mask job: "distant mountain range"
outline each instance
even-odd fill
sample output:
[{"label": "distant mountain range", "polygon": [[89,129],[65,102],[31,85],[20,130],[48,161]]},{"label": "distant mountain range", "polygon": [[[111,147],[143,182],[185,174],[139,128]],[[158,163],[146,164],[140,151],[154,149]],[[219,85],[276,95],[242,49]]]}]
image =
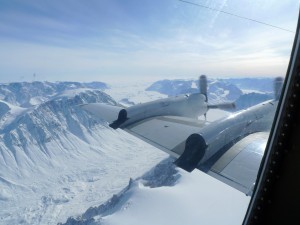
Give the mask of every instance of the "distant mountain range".
[{"label": "distant mountain range", "polygon": [[[104,121],[98,120],[79,108],[78,104],[100,102],[111,104],[117,103],[109,96],[101,91],[95,90],[85,90],[81,92],[71,94],[70,90],[56,96],[51,99],[36,106],[27,109],[12,105],[3,101],[0,102],[1,109],[0,118],[0,150],[1,154],[0,161],[0,178],[2,175],[8,176],[10,173],[13,178],[17,175],[22,175],[24,171],[33,170],[43,170],[44,166],[49,163],[49,159],[59,151],[66,151],[73,148],[78,145],[81,141],[89,143],[89,136],[93,127],[105,124]],[[21,166],[25,170],[19,170]],[[70,151],[68,154],[73,155]]]},{"label": "distant mountain range", "polygon": [[[231,102],[235,102],[238,110],[243,109],[273,98],[272,92],[273,90],[273,78],[235,78],[229,79],[208,79],[208,100],[210,103]],[[170,96],[174,96],[182,94],[188,94],[195,93],[199,92],[198,84],[198,80],[161,80],[154,83],[145,90],[149,91],[153,91]]]},{"label": "distant mountain range", "polygon": [[[195,93],[199,92],[198,84],[198,80],[162,80],[154,83],[145,90],[150,91],[156,91],[162,94],[165,94],[169,96],[174,96],[182,94],[188,94]],[[236,99],[243,94],[241,90],[236,86],[230,83],[222,81],[209,79],[208,82],[208,97],[209,101],[217,102],[228,101],[232,101]]]},{"label": "distant mountain range", "polygon": [[236,85],[239,89],[248,90],[252,90],[264,92],[273,92],[273,84],[275,77],[269,77],[267,78],[233,78],[221,79],[219,80],[223,81]]},{"label": "distant mountain range", "polygon": [[5,84],[0,84],[0,100],[3,100],[11,104],[27,108],[32,106],[37,105],[48,100],[54,96],[62,93],[67,90],[72,90],[80,88],[87,88],[100,90],[104,90],[109,88],[107,84],[100,82],[81,83],[77,82],[54,82],[56,83],[48,82],[41,82],[38,81],[34,82],[17,82]]}]

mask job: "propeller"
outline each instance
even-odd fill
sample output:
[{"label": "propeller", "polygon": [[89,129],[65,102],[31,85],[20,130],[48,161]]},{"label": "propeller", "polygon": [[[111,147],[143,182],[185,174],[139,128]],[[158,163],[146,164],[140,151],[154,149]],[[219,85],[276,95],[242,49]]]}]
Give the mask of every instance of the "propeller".
[{"label": "propeller", "polygon": [[281,77],[276,77],[274,81],[274,90],[275,100],[279,100],[281,94],[283,83],[283,78]]},{"label": "propeller", "polygon": [[[208,87],[207,83],[207,79],[206,75],[201,75],[199,78],[199,88],[200,93],[204,95],[206,98],[205,102],[209,102],[208,101],[207,91]],[[224,110],[235,109],[235,103],[231,102],[229,103],[212,104],[208,104],[208,109],[220,109]],[[206,118],[206,113],[205,116]]]},{"label": "propeller", "polygon": [[234,102],[229,102],[231,103],[223,103],[210,105],[209,103],[208,108],[209,109],[219,109],[226,110],[235,109],[236,106]]},{"label": "propeller", "polygon": [[208,100],[207,93],[207,79],[206,75],[201,75],[199,78],[199,89],[201,90],[199,90],[201,94],[203,94],[206,98],[205,102],[209,101]]}]

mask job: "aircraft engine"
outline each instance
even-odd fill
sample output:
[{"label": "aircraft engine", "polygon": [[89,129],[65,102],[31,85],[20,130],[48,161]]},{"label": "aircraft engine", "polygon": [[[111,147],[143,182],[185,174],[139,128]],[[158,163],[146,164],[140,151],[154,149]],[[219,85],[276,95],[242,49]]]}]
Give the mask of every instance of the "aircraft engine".
[{"label": "aircraft engine", "polygon": [[[199,78],[199,85],[200,93],[204,95],[206,99],[205,98],[205,102],[209,102],[208,101],[207,91],[208,87],[207,83],[207,79],[206,75],[201,75]],[[208,104],[208,109],[217,109],[228,110],[235,109],[235,104],[233,103],[222,103],[218,104]],[[206,113],[203,114],[206,116]]]}]

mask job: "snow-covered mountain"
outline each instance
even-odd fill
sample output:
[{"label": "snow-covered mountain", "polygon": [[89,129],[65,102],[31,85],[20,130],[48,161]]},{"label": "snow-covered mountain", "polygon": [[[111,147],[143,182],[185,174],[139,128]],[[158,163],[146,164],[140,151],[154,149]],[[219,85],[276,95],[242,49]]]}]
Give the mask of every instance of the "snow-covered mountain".
[{"label": "snow-covered mountain", "polygon": [[26,107],[30,107],[34,105],[37,105],[48,100],[54,96],[54,95],[58,95],[63,92],[67,90],[71,90],[81,88],[86,88],[102,90],[108,89],[107,83],[99,82],[82,83],[76,82],[54,82],[56,83],[48,82],[41,82],[37,81],[35,82],[19,82],[4,84],[0,84],[0,99],[17,106]]},{"label": "snow-covered mountain", "polygon": [[252,93],[247,93],[240,96],[235,102],[236,106],[236,110],[246,109],[247,108],[255,105],[265,101],[273,99],[275,97],[271,94],[265,93],[260,93],[250,92]]},{"label": "snow-covered mountain", "polygon": [[[198,92],[197,80],[165,81],[153,83],[135,84],[126,88],[123,84],[110,87],[102,82],[83,83],[73,82],[60,82],[56,83],[44,82],[0,84],[0,224],[55,224],[59,223],[74,224],[141,224],[172,224],[197,223],[208,224],[228,221],[228,224],[240,224],[250,198],[197,170],[190,174],[174,167],[171,158],[164,160],[168,155],[122,131],[110,129],[105,122],[80,109],[79,103],[102,102],[113,105],[119,103],[130,105],[157,99],[170,95]],[[210,79],[209,84],[209,101],[236,101],[240,109],[264,100],[270,94],[261,90],[254,92],[248,87],[246,92],[228,81]],[[213,120],[221,113],[217,110],[211,110],[207,116]],[[210,206],[219,214],[218,218],[211,214]],[[231,202],[231,207],[226,206],[226,202]],[[235,211],[234,216],[230,216],[231,211]],[[200,204],[203,200],[206,204]]]},{"label": "snow-covered mountain", "polygon": [[[200,224],[204,225],[217,224],[226,224],[230,225],[237,224],[241,224],[250,199],[250,198],[226,185],[197,170],[189,173],[175,167],[170,157],[162,161],[151,170],[135,180],[130,179],[128,184],[124,189],[104,203],[98,206],[88,208],[84,213],[76,217],[70,217],[63,225],[141,225],[164,225],[166,224],[175,225],[190,224],[188,225]],[[227,205],[230,201],[230,206]]]},{"label": "snow-covered mountain", "polygon": [[[18,110],[10,105],[2,102],[8,109],[6,113],[1,117],[1,122],[4,126],[1,126],[0,135],[1,150],[2,156],[0,159],[0,171],[4,171],[12,175],[18,173],[21,177],[25,171],[32,170],[37,170],[45,164],[49,164],[49,158],[58,151],[58,149],[64,150],[72,148],[72,144],[67,137],[71,135],[83,141],[88,141],[85,133],[94,126],[102,123],[89,115],[78,107],[79,104],[94,102],[102,102],[111,104],[115,104],[114,100],[104,93],[100,91],[85,90],[84,92],[77,93],[73,96],[69,93],[65,93],[28,110]],[[56,142],[55,149],[49,149],[48,143]],[[22,113],[16,114],[12,112],[18,111]],[[26,168],[20,170],[19,167],[24,167]],[[11,117],[15,117],[13,120]]]},{"label": "snow-covered mountain", "polygon": [[219,80],[223,81],[236,85],[239,89],[246,90],[258,91],[263,92],[267,92],[272,93],[273,91],[274,79],[276,78],[272,77],[267,77],[261,78],[263,77],[259,77],[257,78],[231,78],[221,79]]},{"label": "snow-covered mountain", "polygon": [[[186,94],[195,93],[199,92],[198,84],[198,80],[162,80],[154,83],[145,90],[150,91],[155,91],[169,96],[173,96],[181,94]],[[243,93],[237,86],[231,83],[225,81],[221,81],[216,79],[208,79],[208,98],[210,102],[216,102],[233,101],[240,97]]]},{"label": "snow-covered mountain", "polygon": [[[273,84],[274,78],[229,78],[227,79],[208,79],[208,97],[209,103],[232,102],[236,102],[236,109],[239,110],[247,108],[257,104],[264,101],[269,100],[273,98]],[[161,80],[156,82],[149,86],[146,90],[153,91],[170,96],[173,96],[181,94],[188,94],[195,93],[199,92],[198,84],[198,80]]]},{"label": "snow-covered mountain", "polygon": [[123,188],[130,177],[136,177],[148,170],[161,159],[165,157],[164,153],[154,150],[153,147],[123,132],[110,129],[104,121],[96,119],[91,115],[80,109],[79,104],[91,102],[102,102],[110,104],[116,103],[111,97],[99,90],[81,88],[66,91],[36,106],[25,108],[13,105],[4,101],[0,102],[1,109],[0,144],[0,201],[1,205],[0,216],[0,224],[54,224],[65,221],[67,217],[81,212],[95,204],[100,204]]}]

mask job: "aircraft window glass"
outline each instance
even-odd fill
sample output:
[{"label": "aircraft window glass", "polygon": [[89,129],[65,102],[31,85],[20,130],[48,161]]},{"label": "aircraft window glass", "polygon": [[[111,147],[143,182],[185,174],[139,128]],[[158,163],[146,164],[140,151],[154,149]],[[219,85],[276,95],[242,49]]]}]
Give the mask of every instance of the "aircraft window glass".
[{"label": "aircraft window glass", "polygon": [[0,224],[173,224],[241,224],[250,201],[258,170],[269,135],[288,64],[294,38],[299,7],[298,1],[292,0],[283,1],[273,0],[254,1],[222,0],[169,0],[161,1],[143,0],[63,1],[13,0],[0,2],[0,182]]}]

